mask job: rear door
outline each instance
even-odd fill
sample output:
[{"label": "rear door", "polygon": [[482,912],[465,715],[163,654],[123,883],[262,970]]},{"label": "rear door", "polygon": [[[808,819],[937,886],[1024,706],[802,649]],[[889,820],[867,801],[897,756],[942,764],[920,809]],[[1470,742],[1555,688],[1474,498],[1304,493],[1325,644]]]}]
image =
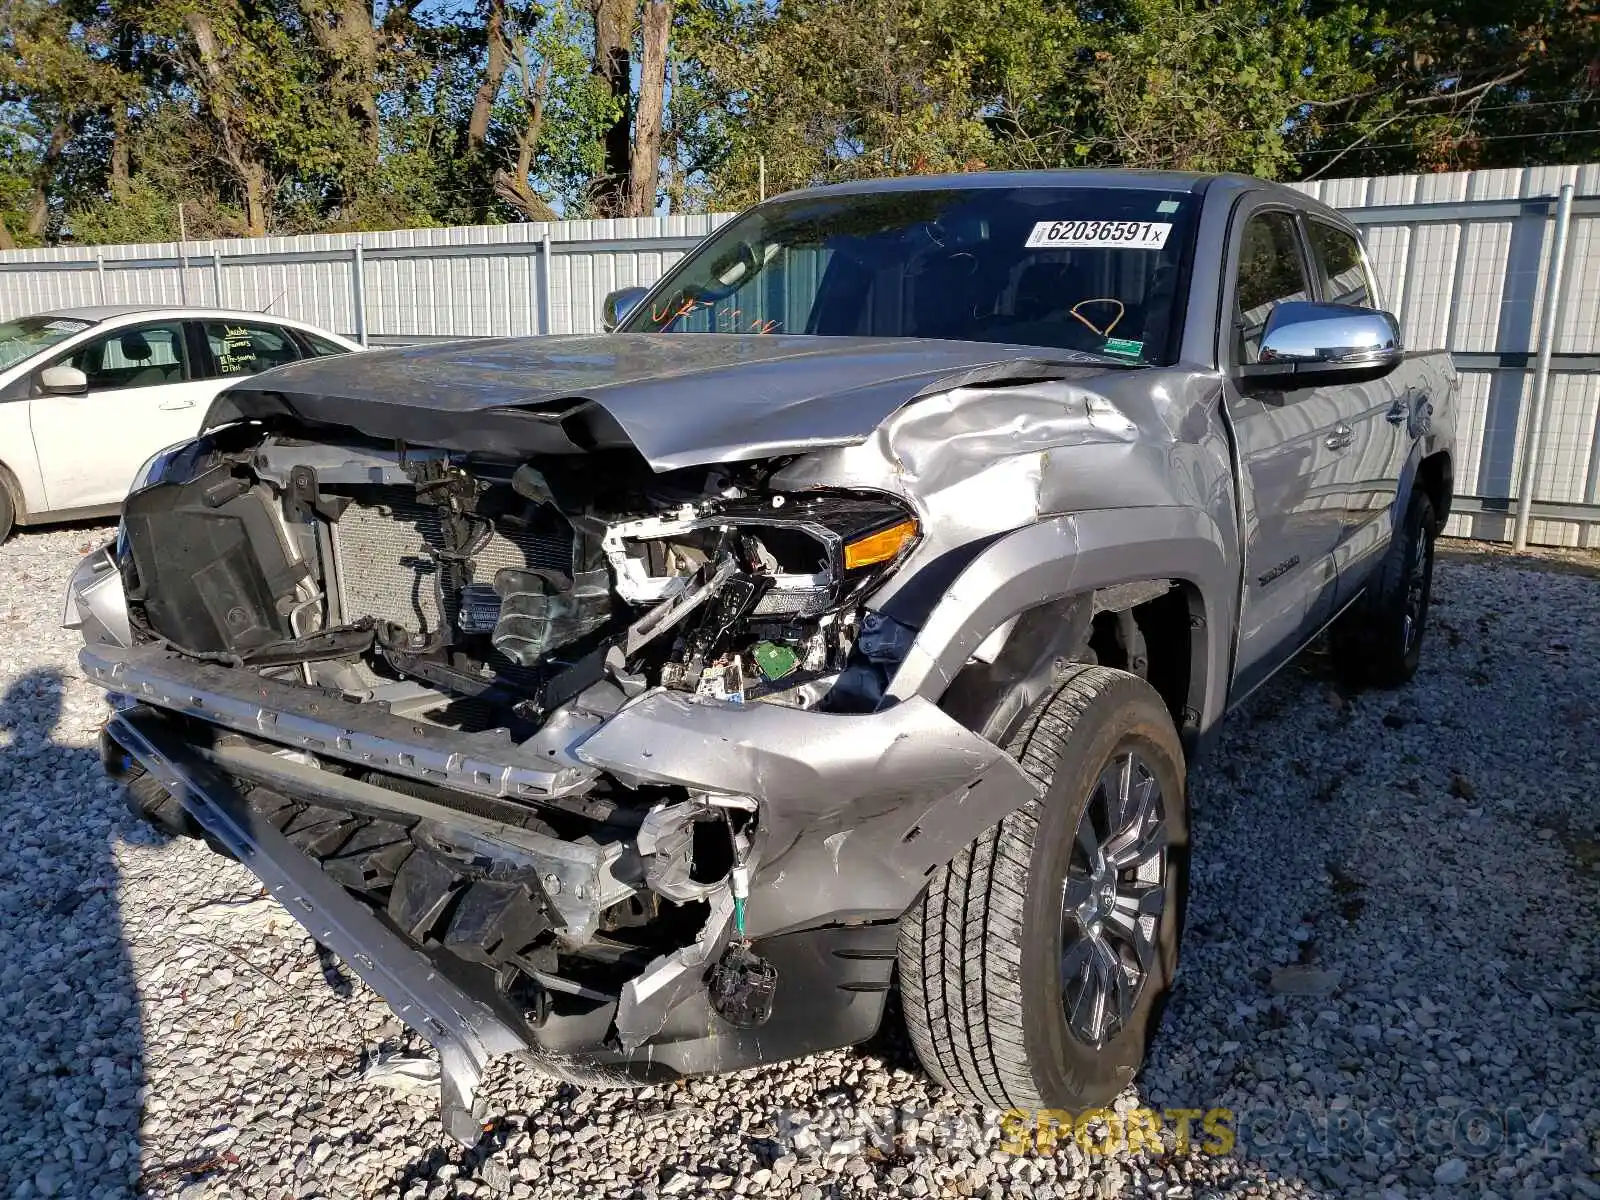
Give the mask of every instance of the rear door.
[{"label": "rear door", "polygon": [[1240,697],[1261,682],[1331,616],[1337,588],[1333,554],[1343,528],[1343,502],[1337,487],[1338,461],[1347,437],[1334,397],[1315,389],[1243,393],[1234,383],[1234,368],[1259,361],[1260,337],[1277,304],[1312,298],[1311,275],[1296,211],[1266,197],[1245,197],[1236,213],[1230,240],[1223,312],[1233,314],[1224,327],[1220,358],[1226,366],[1225,405],[1235,439],[1240,485],[1244,581],[1233,694]]},{"label": "rear door", "polygon": [[[1388,544],[1397,516],[1393,509],[1413,439],[1409,430],[1430,398],[1409,383],[1414,373],[1401,368],[1378,380],[1321,389],[1340,412],[1351,433],[1351,445],[1337,462],[1336,482],[1344,514],[1335,559],[1340,578],[1337,603],[1341,606],[1356,597],[1371,569]],[[1351,231],[1315,216],[1307,216],[1305,225],[1321,298],[1327,302],[1377,309],[1379,304],[1372,276],[1358,239]]]},{"label": "rear door", "polygon": [[47,503],[51,511],[114,507],[122,501],[137,471],[150,456],[167,446],[194,436],[217,385],[197,376],[180,319],[122,326],[44,362],[42,366],[69,364],[85,372],[89,385],[87,395],[43,395],[35,374],[28,415]]},{"label": "rear door", "polygon": [[201,331],[204,354],[209,357],[203,369],[219,380],[222,386],[237,380],[296,360],[304,355],[300,345],[286,328],[266,321],[204,320],[197,323]]}]

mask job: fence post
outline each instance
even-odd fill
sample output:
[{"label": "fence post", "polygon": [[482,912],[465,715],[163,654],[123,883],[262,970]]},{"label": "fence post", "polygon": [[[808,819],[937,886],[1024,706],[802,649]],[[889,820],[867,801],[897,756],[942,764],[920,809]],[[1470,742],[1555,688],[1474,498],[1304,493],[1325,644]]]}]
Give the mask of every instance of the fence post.
[{"label": "fence post", "polygon": [[216,307],[220,309],[226,307],[224,292],[224,277],[221,256],[219,250],[214,249],[212,253],[213,282]]},{"label": "fence post", "polygon": [[546,334],[553,333],[554,320],[552,294],[553,265],[552,260],[552,245],[548,230],[541,235],[540,246],[540,301],[541,309],[540,332]]},{"label": "fence post", "polygon": [[1541,315],[1538,357],[1524,440],[1514,525],[1513,549],[1518,552],[1526,550],[1528,531],[1548,387],[1551,358],[1559,324],[1563,314],[1564,288],[1563,271],[1575,186],[1569,183],[1562,185],[1557,203],[1553,241],[1550,253]]},{"label": "fence post", "polygon": [[97,250],[95,256],[99,299],[99,303],[103,305],[108,304],[106,278],[103,254]]},{"label": "fence post", "polygon": [[177,205],[177,212],[179,227],[178,255],[179,269],[180,298],[183,306],[187,307],[189,303],[187,276],[188,263],[187,258],[186,242],[187,236],[183,202]]},{"label": "fence post", "polygon": [[354,312],[356,340],[363,346],[368,345],[367,320],[364,281],[364,258],[362,245],[358,242],[352,249],[352,295]]}]

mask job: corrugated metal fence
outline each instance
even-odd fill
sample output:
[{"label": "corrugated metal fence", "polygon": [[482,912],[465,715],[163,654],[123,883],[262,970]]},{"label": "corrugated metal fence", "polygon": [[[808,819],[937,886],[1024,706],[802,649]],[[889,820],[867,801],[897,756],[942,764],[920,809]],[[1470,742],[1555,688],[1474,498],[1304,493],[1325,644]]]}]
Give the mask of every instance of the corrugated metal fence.
[{"label": "corrugated metal fence", "polygon": [[[1542,346],[1550,353],[1528,538],[1543,544],[1600,546],[1600,165],[1325,181],[1302,187],[1362,225],[1389,306],[1400,315],[1410,346],[1448,346],[1464,376],[1456,488],[1463,500],[1449,532],[1467,536],[1509,539]],[[651,282],[727,215],[391,231],[379,233],[18,251],[0,254],[0,319],[71,305],[139,302],[269,309],[377,344],[456,337],[597,331],[602,298],[614,288]],[[1562,187],[1572,188],[1560,294],[1547,295]],[[1554,338],[1544,345],[1547,312]]]},{"label": "corrugated metal fence", "polygon": [[650,284],[727,215],[713,215],[405,230],[371,233],[17,251],[0,254],[0,319],[69,305],[139,303],[186,304],[273,311],[376,344],[446,337],[497,336],[598,331],[599,306],[608,291],[635,284]]},{"label": "corrugated metal fence", "polygon": [[[1455,487],[1462,500],[1449,532],[1464,536],[1509,540],[1537,374],[1537,361],[1550,316],[1549,368],[1534,476],[1528,540],[1539,544],[1600,547],[1600,165],[1323,181],[1301,189],[1340,209],[1362,227],[1387,305],[1401,317],[1408,346],[1450,348],[1463,378]],[[1562,188],[1573,189],[1559,293],[1548,294]]]}]

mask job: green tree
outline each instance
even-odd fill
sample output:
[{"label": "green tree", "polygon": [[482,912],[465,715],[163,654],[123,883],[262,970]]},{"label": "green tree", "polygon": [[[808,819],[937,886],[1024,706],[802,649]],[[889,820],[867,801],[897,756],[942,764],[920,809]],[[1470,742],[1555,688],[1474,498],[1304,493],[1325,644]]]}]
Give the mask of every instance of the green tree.
[{"label": "green tree", "polygon": [[1382,8],[1340,0],[810,0],[163,0],[0,0],[0,244],[174,238],[179,206],[194,237],[648,213],[734,207],[790,187],[877,175],[1008,167],[1115,165],[1239,171],[1286,178],[1600,160],[1600,17],[1590,0],[1424,0]]},{"label": "green tree", "polygon": [[955,26],[942,5],[910,0],[791,0],[774,11],[743,7],[729,13],[726,39],[720,46],[700,45],[708,78],[722,90],[729,108],[725,157],[710,170],[713,193],[720,204],[739,205],[755,200],[764,168],[768,191],[860,177],[981,168],[993,157],[993,137],[952,30]]}]

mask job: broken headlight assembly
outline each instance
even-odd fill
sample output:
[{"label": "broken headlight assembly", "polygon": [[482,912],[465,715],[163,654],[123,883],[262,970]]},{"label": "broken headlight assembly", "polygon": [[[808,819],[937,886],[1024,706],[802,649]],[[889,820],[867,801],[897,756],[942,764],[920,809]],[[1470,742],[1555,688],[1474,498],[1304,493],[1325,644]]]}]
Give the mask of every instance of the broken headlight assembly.
[{"label": "broken headlight assembly", "polygon": [[899,501],[886,497],[831,493],[805,493],[743,498],[682,506],[676,513],[615,522],[609,526],[601,544],[614,570],[618,594],[632,604],[652,603],[685,592],[693,578],[721,551],[730,551],[746,575],[762,581],[761,594],[747,615],[755,617],[815,617],[845,606],[866,593],[913,549],[921,534],[917,518]]},{"label": "broken headlight assembly", "polygon": [[[146,460],[136,473],[128,490],[129,496],[153,484],[171,480],[179,481],[192,477],[198,461],[209,449],[208,438],[183,440],[163,448]],[[121,561],[128,549],[125,523],[119,521],[115,544],[115,557]]]},{"label": "broken headlight assembly", "polygon": [[719,700],[769,699],[806,708],[821,699],[849,657],[857,632],[859,602],[916,547],[921,531],[915,515],[896,498],[852,493],[810,492],[721,499],[685,505],[670,513],[610,523],[601,541],[621,597],[632,604],[654,606],[630,631],[625,653],[630,660],[650,642],[667,648],[660,675],[663,685]]}]

